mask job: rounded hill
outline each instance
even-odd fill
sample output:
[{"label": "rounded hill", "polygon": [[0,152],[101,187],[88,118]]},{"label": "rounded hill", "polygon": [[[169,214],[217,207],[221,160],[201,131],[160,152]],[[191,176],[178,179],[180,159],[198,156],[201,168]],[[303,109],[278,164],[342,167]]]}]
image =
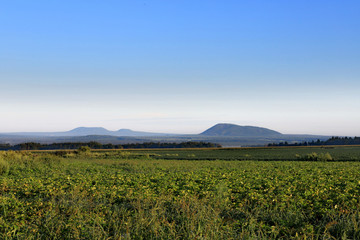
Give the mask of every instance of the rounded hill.
[{"label": "rounded hill", "polygon": [[243,126],[232,124],[224,123],[220,123],[208,129],[200,134],[200,135],[207,136],[236,136],[257,137],[266,137],[270,136],[281,135],[281,133],[270,129],[260,127],[250,126]]}]

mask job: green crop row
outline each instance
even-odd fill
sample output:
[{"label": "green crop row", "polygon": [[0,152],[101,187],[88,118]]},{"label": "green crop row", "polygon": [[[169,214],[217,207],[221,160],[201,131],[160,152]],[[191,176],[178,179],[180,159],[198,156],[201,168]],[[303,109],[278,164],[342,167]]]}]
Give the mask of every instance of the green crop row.
[{"label": "green crop row", "polygon": [[[0,152],[0,166],[5,166],[6,170],[0,176],[0,239],[197,239],[360,239],[360,162],[274,161],[232,161],[229,156],[248,154],[254,156],[264,154],[263,149],[231,150],[156,150],[118,151],[36,152]],[[283,149],[283,155],[306,155],[318,150],[303,148],[306,150],[292,149],[290,154],[287,149]],[[275,149],[268,157],[281,156],[279,149]],[[191,161],[181,160],[183,156],[188,156]],[[331,152],[335,156],[340,156],[340,152]],[[207,155],[209,160],[200,160]],[[325,153],[333,149],[323,149]],[[221,154],[226,161],[217,159],[221,159]]]}]

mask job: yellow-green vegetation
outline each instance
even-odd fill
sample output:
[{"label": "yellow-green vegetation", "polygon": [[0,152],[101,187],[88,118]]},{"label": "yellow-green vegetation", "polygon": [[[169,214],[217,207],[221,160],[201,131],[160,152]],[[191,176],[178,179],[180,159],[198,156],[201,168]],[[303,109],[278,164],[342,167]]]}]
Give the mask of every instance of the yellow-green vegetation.
[{"label": "yellow-green vegetation", "polygon": [[[73,152],[69,151],[41,152],[0,152],[0,168],[5,170],[0,173],[0,239],[292,239],[360,239],[360,162],[355,161],[359,156],[359,147],[330,149],[314,148],[243,149],[201,150],[146,150],[90,151],[86,149]],[[291,156],[290,160],[295,160],[313,153],[331,155],[331,161],[318,161],[314,158],[303,161],[272,161],[284,156]]]}]

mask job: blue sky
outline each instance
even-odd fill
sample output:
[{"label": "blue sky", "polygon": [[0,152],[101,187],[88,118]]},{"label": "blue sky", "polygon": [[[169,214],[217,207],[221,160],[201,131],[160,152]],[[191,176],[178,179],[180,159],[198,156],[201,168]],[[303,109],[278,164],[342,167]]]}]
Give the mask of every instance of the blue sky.
[{"label": "blue sky", "polygon": [[313,1],[199,1],[138,1],[134,0],[124,1],[21,1],[13,0],[0,2],[0,132],[27,131],[58,131],[67,130],[80,126],[101,126],[109,129],[130,128],[135,130],[182,133],[198,133],[219,122],[229,122],[242,125],[253,125],[267,127],[285,133],[304,133],[334,135],[360,135],[360,1]]}]

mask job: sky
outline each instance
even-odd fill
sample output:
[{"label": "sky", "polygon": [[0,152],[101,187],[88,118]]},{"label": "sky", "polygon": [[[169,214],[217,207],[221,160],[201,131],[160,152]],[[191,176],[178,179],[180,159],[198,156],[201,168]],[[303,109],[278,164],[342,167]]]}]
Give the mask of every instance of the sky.
[{"label": "sky", "polygon": [[279,0],[275,1],[261,0],[205,0],[192,1],[186,0],[124,0],[120,1],[76,0],[49,1],[45,0],[13,0],[0,2],[0,132],[45,131],[66,131],[80,126],[93,127],[104,127],[110,130],[125,128],[142,131],[181,133],[199,133],[217,123],[229,123],[265,127],[284,133],[360,136],[360,0],[337,1],[331,0]]}]

